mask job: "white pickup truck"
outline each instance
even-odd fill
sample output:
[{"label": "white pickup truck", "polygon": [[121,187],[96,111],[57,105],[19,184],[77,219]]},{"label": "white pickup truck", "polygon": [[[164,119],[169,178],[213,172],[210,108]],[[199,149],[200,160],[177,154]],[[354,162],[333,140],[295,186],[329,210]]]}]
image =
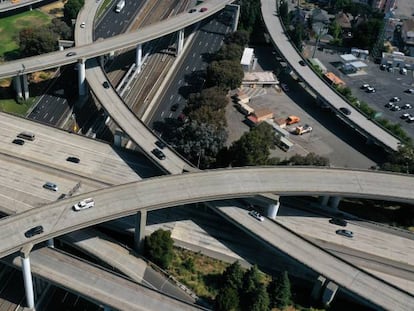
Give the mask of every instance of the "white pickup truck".
[{"label": "white pickup truck", "polygon": [[92,198],[88,198],[79,202],[74,205],[73,206],[73,210],[76,211],[80,211],[94,207],[94,200]]}]

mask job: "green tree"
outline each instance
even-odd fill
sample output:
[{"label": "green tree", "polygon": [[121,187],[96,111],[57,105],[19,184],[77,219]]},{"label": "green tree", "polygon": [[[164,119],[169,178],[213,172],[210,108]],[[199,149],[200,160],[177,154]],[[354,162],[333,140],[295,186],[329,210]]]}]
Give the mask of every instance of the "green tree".
[{"label": "green tree", "polygon": [[63,40],[67,40],[72,38],[72,30],[65,22],[58,18],[54,18],[51,23],[49,27],[50,30],[56,34],[57,34],[58,38]]},{"label": "green tree", "polygon": [[247,311],[265,311],[269,310],[270,302],[269,296],[267,292],[266,288],[263,284],[259,284],[258,287],[254,288],[252,292],[247,295],[248,299],[245,305],[243,305],[243,309]]},{"label": "green tree", "polygon": [[173,245],[174,243],[171,237],[171,232],[160,229],[158,229],[149,236],[145,237],[145,241],[144,243],[145,247],[144,250],[147,257],[162,268],[165,269],[169,267],[171,263],[174,256]]},{"label": "green tree", "polygon": [[223,280],[222,284],[224,284],[224,286],[229,286],[234,288],[237,290],[242,289],[244,271],[243,270],[239,262],[240,261],[235,261],[235,262],[228,266],[222,275]]},{"label": "green tree", "polygon": [[302,156],[298,154],[296,154],[288,159],[280,162],[280,165],[293,165],[314,166],[329,166],[329,159],[315,154],[316,153],[310,153],[305,156]]},{"label": "green tree", "polygon": [[240,60],[243,53],[243,47],[240,45],[233,43],[229,43],[231,44],[224,44],[218,52],[216,53],[215,58],[216,61],[225,60],[241,61]]},{"label": "green tree", "polygon": [[243,30],[239,30],[231,33],[225,36],[224,42],[227,44],[235,44],[245,48],[249,42],[249,34],[247,31]]},{"label": "green tree", "polygon": [[72,19],[76,19],[77,15],[80,10],[84,5],[84,0],[69,0],[65,3],[64,8],[64,19],[68,25],[72,26]]},{"label": "green tree", "polygon": [[219,292],[215,299],[215,310],[220,311],[235,311],[239,309],[239,296],[237,291],[238,290],[231,286],[225,286],[219,290]]},{"label": "green tree", "polygon": [[289,0],[281,0],[279,6],[279,14],[282,21],[286,28],[289,24],[289,16],[288,3],[287,1]]},{"label": "green tree", "polygon": [[262,278],[261,273],[257,266],[258,265],[253,265],[250,269],[245,272],[243,279],[242,289],[243,293],[247,293],[254,292],[255,289],[261,284]]},{"label": "green tree", "polygon": [[27,28],[20,31],[19,35],[19,39],[20,51],[21,55],[26,57],[31,56],[37,55],[54,51],[57,49],[57,41],[58,37],[55,33],[50,31],[47,27],[40,27],[36,29]]},{"label": "green tree", "polygon": [[270,153],[270,148],[273,148],[274,144],[274,129],[268,124],[263,122],[249,132],[242,135],[240,139],[234,142],[230,147],[228,151],[228,157],[232,166],[249,166],[264,165],[268,164],[268,160]]},{"label": "green tree", "polygon": [[224,60],[220,61],[213,61],[207,68],[207,77],[208,85],[216,85],[221,88],[228,90],[230,89],[234,89],[240,86],[244,75],[241,65],[239,60]]},{"label": "green tree", "polygon": [[290,281],[288,275],[288,274],[285,270],[279,277],[272,277],[272,281],[269,284],[267,290],[269,294],[270,304],[271,307],[276,307],[282,309],[290,305],[291,303],[291,298],[292,298]]},{"label": "green tree", "polygon": [[240,5],[240,14],[239,27],[244,30],[251,32],[261,15],[260,6],[260,0],[239,0],[238,2]]}]

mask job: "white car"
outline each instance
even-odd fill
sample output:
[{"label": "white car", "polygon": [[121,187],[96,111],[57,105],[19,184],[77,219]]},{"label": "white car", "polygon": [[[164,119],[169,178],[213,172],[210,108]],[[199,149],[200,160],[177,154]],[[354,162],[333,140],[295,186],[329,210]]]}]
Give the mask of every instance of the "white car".
[{"label": "white car", "polygon": [[264,217],[258,212],[254,210],[253,210],[249,212],[249,216],[250,215],[258,220],[262,222],[264,221]]},{"label": "white car", "polygon": [[85,28],[86,24],[87,23],[83,22],[80,24],[80,28]]},{"label": "white car", "polygon": [[76,211],[80,211],[94,207],[94,200],[92,198],[88,198],[81,201],[74,205],[73,206],[73,210]]}]

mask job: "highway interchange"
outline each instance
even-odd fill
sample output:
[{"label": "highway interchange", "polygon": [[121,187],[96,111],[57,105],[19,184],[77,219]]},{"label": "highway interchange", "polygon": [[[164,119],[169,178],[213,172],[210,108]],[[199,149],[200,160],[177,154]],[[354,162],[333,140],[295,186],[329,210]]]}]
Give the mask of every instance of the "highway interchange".
[{"label": "highway interchange", "polygon": [[[412,199],[413,198],[409,199],[412,200]],[[88,80],[89,80],[89,79],[88,78]]]}]

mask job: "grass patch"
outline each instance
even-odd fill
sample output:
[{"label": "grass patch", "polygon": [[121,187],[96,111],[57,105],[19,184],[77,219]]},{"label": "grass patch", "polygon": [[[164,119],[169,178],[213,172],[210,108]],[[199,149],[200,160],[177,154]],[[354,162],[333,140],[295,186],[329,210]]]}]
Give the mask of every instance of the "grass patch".
[{"label": "grass patch", "polygon": [[175,248],[175,257],[168,272],[181,282],[190,288],[200,297],[207,300],[212,301],[217,294],[220,280],[220,276],[229,264],[206,256],[200,253],[196,253],[180,248]]},{"label": "grass patch", "polygon": [[19,48],[18,41],[19,32],[23,29],[29,27],[36,28],[40,26],[48,24],[51,20],[50,16],[38,10],[34,10],[12,16],[6,17],[0,19],[0,42],[2,43],[0,46],[0,57],[8,60],[13,59],[17,57]]},{"label": "grass patch", "polygon": [[26,116],[28,110],[31,106],[32,105],[35,98],[30,98],[30,99],[26,101],[22,101],[21,103],[17,103],[14,99],[8,99],[0,100],[0,111],[6,112],[19,115],[22,116]]}]

